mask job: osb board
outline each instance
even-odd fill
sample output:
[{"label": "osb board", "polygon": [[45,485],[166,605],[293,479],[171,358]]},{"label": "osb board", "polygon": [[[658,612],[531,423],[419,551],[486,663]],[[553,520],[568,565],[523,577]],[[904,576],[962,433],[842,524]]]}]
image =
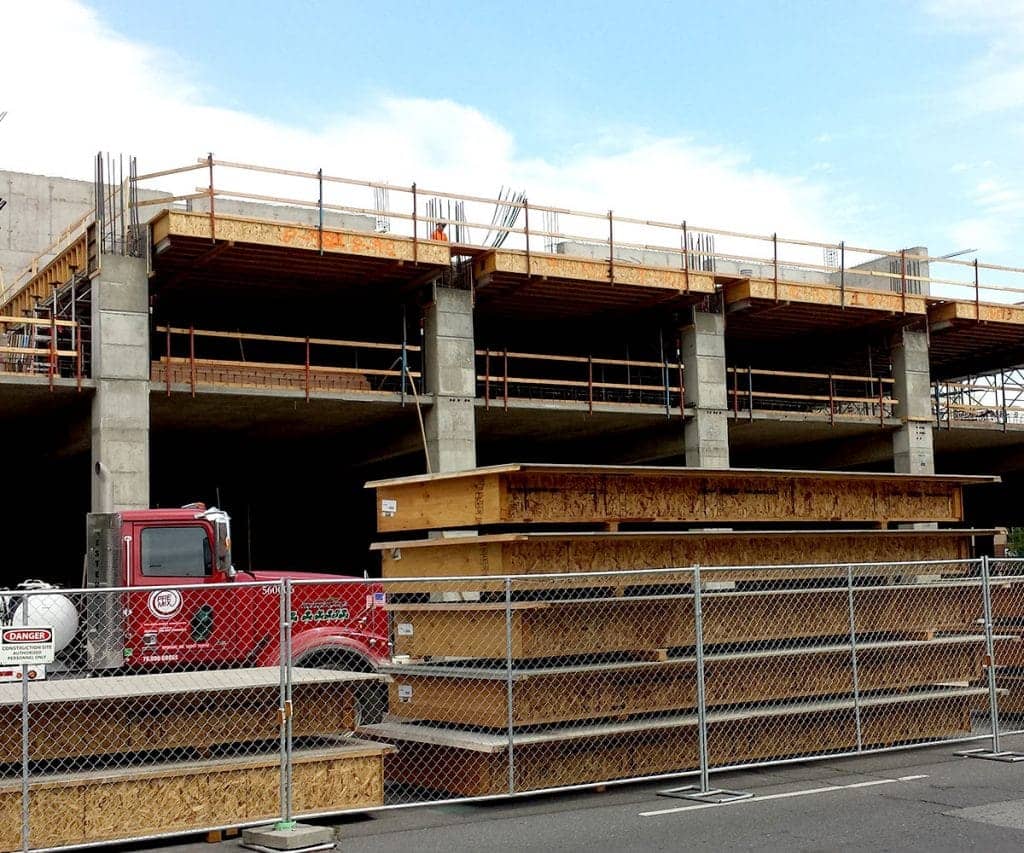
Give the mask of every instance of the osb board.
[{"label": "osb board", "polygon": [[588,281],[611,284],[610,272],[614,271],[614,285],[630,285],[681,292],[715,293],[714,277],[695,270],[687,271],[680,268],[640,264],[616,259],[612,265],[607,259],[588,258],[580,256],[532,253],[527,260],[525,252],[503,250],[488,254],[479,259],[474,266],[474,275],[480,279],[496,272],[577,281]]},{"label": "osb board", "polygon": [[[30,757],[36,761],[139,752],[184,747],[203,749],[219,744],[267,741],[278,737],[277,711],[279,704],[278,688],[267,687],[202,694],[121,698],[115,697],[95,701],[63,702],[56,708],[44,702],[30,705]],[[296,736],[330,735],[353,730],[355,723],[354,687],[339,683],[293,684],[293,729]],[[21,760],[21,707],[9,705],[0,707],[0,762],[16,762]]]},{"label": "osb board", "polygon": [[[709,579],[734,581],[819,578],[845,576],[847,563],[960,560],[972,557],[974,540],[991,541],[992,530],[934,530],[930,531],[864,530],[860,531],[797,531],[637,533],[513,534],[489,536],[438,538],[375,544],[370,548],[381,552],[384,577],[391,578],[597,572],[690,566],[750,566],[811,564],[776,572],[754,569],[707,573]],[[660,576],[663,583],[690,583],[690,573]],[[559,586],[594,585],[592,578],[558,580]],[[942,574],[960,574],[967,570],[966,564],[939,567]],[[857,574],[878,574],[878,568],[854,567]],[[402,585],[404,591],[413,591],[413,587]]]},{"label": "osb board", "polygon": [[902,313],[924,315],[927,309],[927,301],[922,295],[904,294],[887,290],[845,288],[842,292],[838,287],[785,281],[779,280],[777,287],[773,279],[750,279],[730,286],[727,291],[727,300],[729,304],[750,299],[770,301],[807,303],[826,306],[858,308],[888,313]]},{"label": "osb board", "polygon": [[[997,667],[1024,668],[1024,643],[1021,636],[1018,634],[1008,638],[1000,638],[995,641],[994,652]],[[1024,625],[1010,630],[1024,631]]]},{"label": "osb board", "polygon": [[[216,240],[318,251],[322,247],[324,252],[401,261],[417,261],[424,264],[447,265],[450,260],[449,246],[421,240],[416,245],[411,238],[373,233],[324,229],[322,233],[316,226],[278,222],[217,214],[215,218]],[[212,237],[209,213],[194,213],[168,211],[157,216],[151,224],[154,245],[167,237],[177,235],[207,239]]]},{"label": "osb board", "polygon": [[643,467],[523,465],[479,469],[450,475],[423,476],[367,483],[377,490],[378,529],[382,532],[530,523],[685,522],[715,524],[739,522],[777,523],[834,522],[881,524],[896,522],[962,522],[962,486],[968,482],[995,482],[997,478],[967,478],[730,469],[721,470]]},{"label": "osb board", "polygon": [[959,320],[978,320],[989,323],[996,322],[1018,325],[1024,324],[1024,307],[1012,304],[997,304],[986,302],[981,302],[977,304],[972,300],[961,300],[953,302],[945,302],[930,306],[929,311],[929,321],[934,324]]},{"label": "osb board", "polygon": [[[279,762],[277,756],[254,759],[233,759],[115,771],[98,771],[51,778],[33,783],[30,795],[30,839],[33,847],[66,845],[193,830],[270,819],[279,815]],[[355,746],[295,753],[294,786],[296,812],[310,812],[383,805],[383,745],[360,743]],[[0,853],[21,849],[20,833],[21,785],[10,783],[0,786]]]},{"label": "osb board", "polygon": [[1007,673],[997,672],[997,688],[1007,691],[998,696],[998,706],[1000,713],[1019,714],[1024,713],[1024,673]]},{"label": "osb board", "polygon": [[[511,616],[512,656],[517,659],[618,652],[692,646],[695,640],[692,596],[652,596],[626,599],[596,598],[573,601],[513,603]],[[788,592],[704,593],[703,600],[705,645],[837,636],[850,633],[848,591],[834,588]],[[395,653],[417,659],[431,657],[504,659],[506,655],[506,616],[504,604],[392,604]],[[887,632],[974,631],[983,610],[980,591],[973,585],[921,586],[863,588],[855,591],[856,627],[858,634]]]},{"label": "osb board", "polygon": [[[545,674],[542,669],[517,677],[513,683],[513,726],[536,725],[679,710],[696,707],[696,665],[692,659],[659,663],[613,664]],[[853,691],[851,651],[832,648],[816,652],[711,656],[706,659],[706,690],[709,707],[846,693]],[[408,670],[395,672],[390,687],[390,718],[498,728],[508,724],[507,684],[503,679],[475,677],[471,669],[462,675],[431,675],[426,665],[422,676]],[[858,675],[860,691],[897,691],[935,683],[974,681],[981,675],[982,637],[966,642],[935,641],[884,647],[864,646],[858,649]]]},{"label": "osb board", "polygon": [[[605,781],[695,769],[698,765],[696,727],[694,723],[684,726],[588,738],[519,745],[515,749],[517,791]],[[827,713],[754,717],[744,720],[708,724],[708,748],[713,766],[849,750],[856,748],[856,721],[852,707]],[[455,796],[480,796],[508,792],[508,761],[506,752],[486,752],[397,740],[398,753],[387,757],[384,770],[388,781],[416,785]],[[976,699],[966,696],[863,708],[861,718],[864,747],[872,748],[970,733],[970,712]]]}]

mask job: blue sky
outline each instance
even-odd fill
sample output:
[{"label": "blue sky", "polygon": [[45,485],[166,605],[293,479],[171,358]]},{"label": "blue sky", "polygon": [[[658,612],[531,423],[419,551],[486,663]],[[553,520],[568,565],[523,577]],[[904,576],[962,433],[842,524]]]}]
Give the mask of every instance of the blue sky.
[{"label": "blue sky", "polygon": [[[115,140],[84,132],[83,144],[125,150],[128,142],[147,168],[146,155],[177,145],[182,162],[217,144],[217,154],[304,168],[314,154],[339,174],[405,181],[430,177],[454,189],[478,191],[514,181],[545,202],[621,208],[632,214],[699,218],[717,227],[760,228],[827,240],[843,238],[892,248],[924,242],[936,253],[977,246],[984,261],[1024,264],[1024,164],[1024,4],[1018,0],[925,0],[905,3],[757,2],[679,3],[488,2],[388,3],[177,2],[172,13],[166,3],[59,0],[90,20],[86,40],[106,39],[138,60],[140,76],[131,109],[153,109],[152,138],[129,126]],[[99,97],[134,97],[108,76],[97,81]],[[24,158],[47,172],[45,144],[37,139]],[[391,160],[381,158],[374,136],[389,138]],[[174,119],[158,128],[160,114]],[[173,101],[161,114],[161,98]]]}]

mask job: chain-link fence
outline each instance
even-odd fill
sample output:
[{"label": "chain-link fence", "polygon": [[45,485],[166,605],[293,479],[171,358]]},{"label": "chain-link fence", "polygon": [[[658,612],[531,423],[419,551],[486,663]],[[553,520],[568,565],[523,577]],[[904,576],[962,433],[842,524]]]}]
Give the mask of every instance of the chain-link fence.
[{"label": "chain-link fence", "polygon": [[29,589],[0,593],[3,625],[53,628],[57,659],[44,668],[1,667],[0,851],[72,846],[431,802],[505,796],[632,780],[694,775],[693,794],[714,796],[710,775],[726,769],[972,739],[998,753],[1000,735],[1024,731],[1024,560],[982,559],[939,562],[666,569],[549,575],[370,580],[290,580],[83,590]]}]

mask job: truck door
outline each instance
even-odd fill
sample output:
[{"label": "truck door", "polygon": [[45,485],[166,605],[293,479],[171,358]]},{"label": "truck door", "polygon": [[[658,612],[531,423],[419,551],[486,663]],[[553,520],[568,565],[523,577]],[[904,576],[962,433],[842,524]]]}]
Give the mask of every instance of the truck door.
[{"label": "truck door", "polygon": [[133,536],[125,543],[130,562],[126,574],[140,591],[132,593],[128,619],[129,628],[125,654],[129,665],[152,667],[175,667],[209,663],[241,663],[251,656],[253,639],[251,621],[246,618],[237,590],[233,586],[213,588],[209,585],[228,580],[224,574],[215,570],[213,529],[206,523],[172,525],[140,523],[132,524]]}]

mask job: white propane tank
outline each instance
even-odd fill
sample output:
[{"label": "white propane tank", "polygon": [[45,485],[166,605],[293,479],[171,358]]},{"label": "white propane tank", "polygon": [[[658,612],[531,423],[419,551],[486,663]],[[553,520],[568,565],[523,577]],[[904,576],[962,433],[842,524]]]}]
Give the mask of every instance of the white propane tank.
[{"label": "white propane tank", "polygon": [[17,627],[23,624],[46,626],[51,626],[54,631],[55,652],[59,653],[71,643],[79,628],[79,614],[73,602],[64,595],[55,592],[28,596],[27,602],[28,616],[26,621],[23,612],[23,601],[17,605],[13,612],[10,624]]}]

